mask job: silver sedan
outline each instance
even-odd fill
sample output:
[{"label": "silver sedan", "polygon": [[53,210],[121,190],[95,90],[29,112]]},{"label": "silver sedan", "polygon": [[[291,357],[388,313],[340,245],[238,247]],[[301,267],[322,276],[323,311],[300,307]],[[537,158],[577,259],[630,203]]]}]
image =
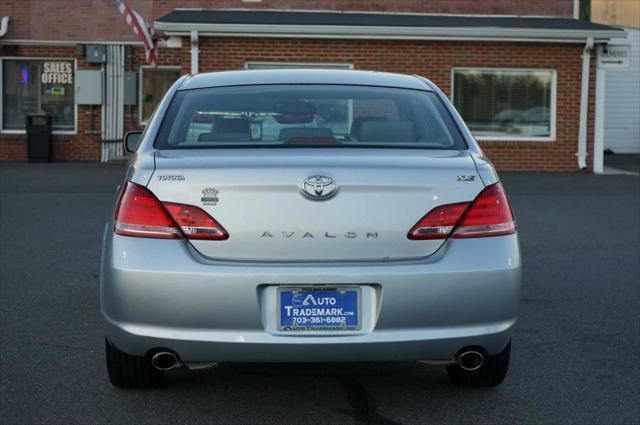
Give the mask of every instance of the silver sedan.
[{"label": "silver sedan", "polygon": [[148,387],[160,384],[166,371],[179,367],[206,367],[221,362],[326,362],[419,360],[445,366],[454,384],[491,387],[502,382],[507,371],[520,282],[521,261],[514,217],[497,175],[448,99],[430,81],[417,76],[357,71],[315,70],[227,71],[181,77],[168,92],[143,133],[128,133],[124,147],[134,155],[105,230],[101,271],[101,308],[105,324],[107,364],[111,384],[121,387]]}]

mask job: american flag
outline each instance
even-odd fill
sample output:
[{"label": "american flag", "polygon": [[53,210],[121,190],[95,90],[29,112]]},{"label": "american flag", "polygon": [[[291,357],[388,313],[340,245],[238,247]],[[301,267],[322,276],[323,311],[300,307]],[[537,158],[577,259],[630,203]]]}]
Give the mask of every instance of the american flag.
[{"label": "american flag", "polygon": [[135,9],[131,8],[125,0],[114,0],[121,14],[124,16],[127,23],[132,29],[134,33],[142,39],[144,45],[146,58],[147,63],[153,66],[157,66],[157,38],[154,30]]}]

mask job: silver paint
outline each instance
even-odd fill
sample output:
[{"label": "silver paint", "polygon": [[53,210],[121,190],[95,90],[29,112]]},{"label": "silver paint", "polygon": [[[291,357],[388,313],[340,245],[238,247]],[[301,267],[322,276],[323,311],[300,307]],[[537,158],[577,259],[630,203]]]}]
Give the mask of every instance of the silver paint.
[{"label": "silver paint", "polygon": [[[161,200],[201,206],[229,231],[227,241],[192,241],[136,238],[114,235],[111,222],[105,226],[100,281],[101,308],[107,337],[123,351],[140,356],[159,346],[176,351],[185,363],[225,361],[274,361],[283,362],[395,360],[426,360],[451,362],[462,346],[481,346],[490,354],[500,352],[508,342],[514,324],[520,284],[521,261],[517,235],[441,241],[409,241],[405,233],[428,211],[437,205],[473,200],[486,185],[499,181],[497,174],[444,94],[428,80],[418,76],[352,71],[227,71],[180,78],[168,92],[148,125],[126,179],[148,186]],[[168,104],[177,90],[243,84],[280,84],[285,83],[311,83],[376,85],[435,91],[449,110],[468,144],[467,150],[290,148],[268,149],[154,150],[153,142]],[[362,298],[361,329],[338,334],[317,332],[313,335],[278,331],[276,290],[280,286],[359,286]],[[323,202],[311,202],[300,194],[300,182],[313,175],[331,176],[340,185],[338,193]],[[202,189],[215,186],[224,196],[224,203],[201,205]],[[166,181],[151,178],[154,172],[158,175],[184,175],[184,181]],[[455,181],[459,175],[480,175],[472,181]]]}]

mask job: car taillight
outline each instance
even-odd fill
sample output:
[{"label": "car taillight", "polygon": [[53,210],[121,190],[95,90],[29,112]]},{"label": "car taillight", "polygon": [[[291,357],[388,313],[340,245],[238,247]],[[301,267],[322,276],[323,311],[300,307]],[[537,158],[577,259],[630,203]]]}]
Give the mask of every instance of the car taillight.
[{"label": "car taillight", "polygon": [[121,235],[154,238],[162,238],[173,239],[185,237],[189,239],[202,239],[223,240],[228,238],[228,234],[219,223],[199,207],[175,203],[161,203],[151,191],[145,187],[131,182],[127,182],[116,210],[114,222],[114,232]]},{"label": "car taillight", "polygon": [[181,238],[182,234],[180,230],[173,219],[155,196],[146,188],[131,182],[127,182],[116,210],[114,222],[114,232],[121,235],[157,238]]},{"label": "car taillight", "polygon": [[466,211],[470,203],[466,202],[463,203],[450,204],[437,207],[432,210],[421,219],[408,233],[408,238],[415,240],[438,239],[446,239],[455,227],[463,213]]},{"label": "car taillight", "polygon": [[485,188],[476,198],[473,202],[468,202],[444,205],[435,208],[422,218],[408,233],[408,238],[414,240],[437,239],[445,239],[450,236],[457,238],[470,238],[496,236],[512,234],[516,233],[516,228],[511,209],[500,184],[496,183]]},{"label": "car taillight", "polygon": [[501,185],[497,183],[487,187],[476,197],[471,206],[462,217],[460,222],[454,231],[453,238],[470,238],[496,236],[512,234],[516,233],[516,227],[511,208]]},{"label": "car taillight", "polygon": [[228,234],[224,228],[214,219],[210,215],[200,208],[195,206],[183,204],[164,202],[163,205],[180,227],[185,236],[189,239],[222,240],[228,239]]}]

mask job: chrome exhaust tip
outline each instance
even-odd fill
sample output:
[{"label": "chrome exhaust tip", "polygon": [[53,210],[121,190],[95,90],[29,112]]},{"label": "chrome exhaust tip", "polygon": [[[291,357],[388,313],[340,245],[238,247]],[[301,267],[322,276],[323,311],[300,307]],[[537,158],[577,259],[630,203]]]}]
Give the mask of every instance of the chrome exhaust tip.
[{"label": "chrome exhaust tip", "polygon": [[151,362],[153,367],[159,370],[166,371],[173,369],[179,366],[180,362],[178,358],[174,353],[167,351],[159,351],[152,356]]},{"label": "chrome exhaust tip", "polygon": [[460,353],[457,358],[457,363],[460,368],[466,371],[473,371],[479,369],[483,365],[485,360],[484,356],[481,352],[474,350],[465,350]]}]

